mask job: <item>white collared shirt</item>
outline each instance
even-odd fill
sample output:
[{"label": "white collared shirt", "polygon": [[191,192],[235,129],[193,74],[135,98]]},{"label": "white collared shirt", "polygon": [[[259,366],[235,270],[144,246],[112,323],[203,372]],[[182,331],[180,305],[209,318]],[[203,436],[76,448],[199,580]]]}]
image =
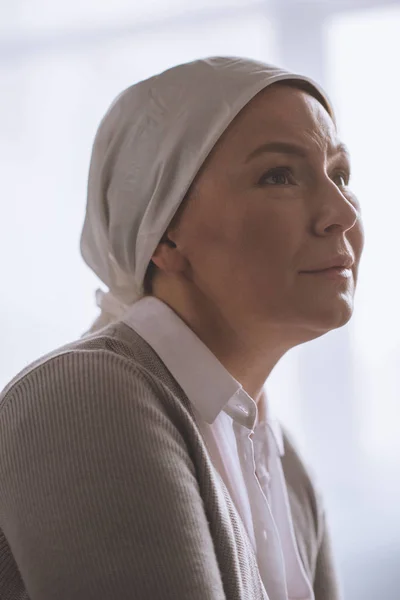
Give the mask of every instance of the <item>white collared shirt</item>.
[{"label": "white collared shirt", "polygon": [[265,421],[258,422],[258,410],[256,402],[248,395],[241,385],[225,368],[211,351],[168,305],[155,297],[144,297],[130,307],[123,316],[121,320],[139,334],[155,351],[191,401],[199,427],[214,466],[224,482],[241,517],[256,554],[260,573],[268,600],[314,600],[314,594],[301,562],[295,539],[286,485],[280,458],[284,452],[282,433],[278,421],[273,420],[263,394],[259,402],[264,402]]}]

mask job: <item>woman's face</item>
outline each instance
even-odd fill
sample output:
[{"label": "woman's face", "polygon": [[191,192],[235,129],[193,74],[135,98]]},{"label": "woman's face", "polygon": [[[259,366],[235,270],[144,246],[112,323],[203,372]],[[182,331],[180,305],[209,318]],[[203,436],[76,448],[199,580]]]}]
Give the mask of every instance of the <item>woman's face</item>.
[{"label": "woman's face", "polygon": [[[359,263],[363,245],[363,233],[358,202],[349,186],[349,156],[339,139],[333,122],[324,107],[313,97],[301,90],[288,86],[275,84],[259,93],[238,115],[214,148],[196,179],[192,192],[173,238],[189,266],[184,275],[199,293],[228,317],[242,319],[247,315],[256,323],[274,325],[298,339],[310,339],[345,324],[351,316]],[[345,263],[350,268],[344,272],[320,270]]]}]

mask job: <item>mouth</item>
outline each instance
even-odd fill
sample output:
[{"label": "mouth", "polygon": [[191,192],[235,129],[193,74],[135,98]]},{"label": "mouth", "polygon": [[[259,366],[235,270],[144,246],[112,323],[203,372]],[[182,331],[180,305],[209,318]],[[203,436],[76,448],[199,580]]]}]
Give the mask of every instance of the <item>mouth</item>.
[{"label": "mouth", "polygon": [[350,268],[342,266],[337,267],[332,267],[320,270],[312,271],[304,271],[300,274],[322,277],[329,279],[340,280],[345,280],[351,278],[352,274],[352,270]]}]

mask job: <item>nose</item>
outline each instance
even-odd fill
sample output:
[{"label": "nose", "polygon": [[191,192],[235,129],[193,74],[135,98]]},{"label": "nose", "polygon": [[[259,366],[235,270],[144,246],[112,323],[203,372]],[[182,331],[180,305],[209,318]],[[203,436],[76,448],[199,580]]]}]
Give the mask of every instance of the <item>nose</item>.
[{"label": "nose", "polygon": [[360,212],[357,201],[353,193],[346,189],[338,187],[328,176],[325,181],[318,191],[317,196],[317,209],[315,215],[314,225],[315,233],[321,236],[329,234],[335,231],[346,232],[354,227],[360,218]]}]

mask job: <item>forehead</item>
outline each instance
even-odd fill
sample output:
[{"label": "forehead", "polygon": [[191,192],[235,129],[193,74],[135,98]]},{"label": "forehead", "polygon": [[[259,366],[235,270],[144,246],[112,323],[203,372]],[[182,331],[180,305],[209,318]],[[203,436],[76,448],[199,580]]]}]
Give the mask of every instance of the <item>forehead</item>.
[{"label": "forehead", "polygon": [[321,150],[327,151],[339,143],[334,122],[322,104],[315,98],[305,91],[292,87],[274,84],[265,89],[249,102],[233,121],[220,139],[219,146],[222,153],[241,153],[252,150],[254,146],[270,141],[284,140],[297,143],[310,148],[317,147]]}]

